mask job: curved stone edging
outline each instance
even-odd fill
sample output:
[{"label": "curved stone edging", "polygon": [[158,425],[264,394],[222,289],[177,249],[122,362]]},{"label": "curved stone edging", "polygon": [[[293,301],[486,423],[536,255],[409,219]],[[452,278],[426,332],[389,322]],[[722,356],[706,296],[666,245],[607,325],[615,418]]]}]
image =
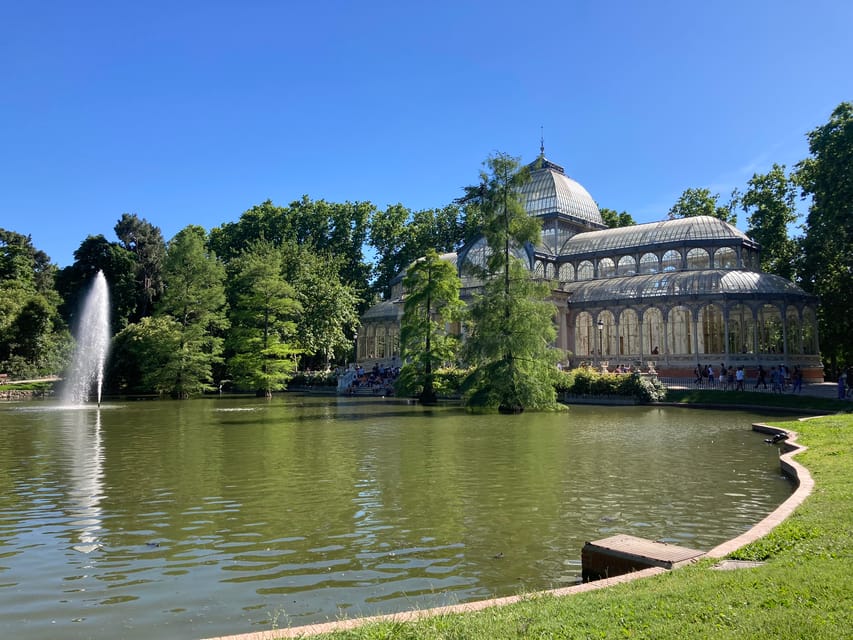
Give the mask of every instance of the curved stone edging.
[{"label": "curved stone edging", "polygon": [[[656,567],[618,576],[562,588],[526,594],[471,602],[448,606],[321,623],[289,628],[277,629],[210,638],[206,640],[273,640],[305,637],[347,630],[375,622],[413,622],[433,616],[474,612],[489,608],[508,605],[543,595],[561,597],[582,593],[665,573],[666,569]],[[706,558],[721,558],[766,535],[789,516],[812,493],[814,482],[808,470],[792,459],[798,452],[805,451],[806,447],[795,442],[797,433],[754,422],[753,430],[772,435],[787,432],[788,438],[782,446],[780,461],[783,473],[798,483],[794,493],[770,514],[743,534],[721,544],[704,554]]]}]

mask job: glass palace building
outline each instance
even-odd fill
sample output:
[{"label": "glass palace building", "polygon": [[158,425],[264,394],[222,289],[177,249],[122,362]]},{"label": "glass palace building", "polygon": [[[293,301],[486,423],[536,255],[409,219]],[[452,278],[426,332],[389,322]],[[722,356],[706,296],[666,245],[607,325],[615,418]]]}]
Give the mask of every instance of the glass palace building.
[{"label": "glass palace building", "polygon": [[[565,352],[564,362],[573,366],[583,363],[648,367],[650,361],[662,376],[689,376],[698,363],[744,367],[799,366],[807,379],[822,379],[816,316],[817,299],[786,279],[759,271],[759,245],[730,224],[713,217],[701,216],[609,229],[605,224],[594,200],[582,185],[566,175],[563,168],[541,156],[530,166],[531,178],[520,190],[528,214],[541,219],[542,232],[540,245],[517,248],[516,254],[529,268],[533,277],[550,281],[558,331],[555,347]],[[390,298],[370,308],[363,317],[358,339],[359,362],[391,362],[399,358],[399,333],[403,294],[401,273],[394,281]],[[482,264],[489,250],[482,237],[443,259],[455,262],[463,283],[462,298],[470,297],[480,284],[468,274],[467,264]]]}]

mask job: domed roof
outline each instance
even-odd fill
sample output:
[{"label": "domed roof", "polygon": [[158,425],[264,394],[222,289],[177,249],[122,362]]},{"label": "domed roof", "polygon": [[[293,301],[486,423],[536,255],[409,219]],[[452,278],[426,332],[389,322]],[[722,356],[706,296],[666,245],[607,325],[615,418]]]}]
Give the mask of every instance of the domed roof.
[{"label": "domed roof", "polygon": [[532,216],[539,216],[551,214],[560,214],[597,228],[606,227],[596,203],[584,187],[566,175],[563,168],[541,156],[529,166],[532,178],[520,188],[527,213]]}]

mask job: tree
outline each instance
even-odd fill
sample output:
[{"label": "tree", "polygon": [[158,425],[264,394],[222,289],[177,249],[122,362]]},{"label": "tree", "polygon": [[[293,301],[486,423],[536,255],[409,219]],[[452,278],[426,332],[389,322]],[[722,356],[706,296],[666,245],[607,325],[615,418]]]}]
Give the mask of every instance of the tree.
[{"label": "tree", "polygon": [[828,122],[808,133],[810,156],[796,165],[795,179],[805,197],[811,198],[802,245],[802,284],[807,290],[821,297],[819,316],[822,354],[830,365],[829,369],[836,373],[853,363],[853,334],[850,330],[850,314],[853,307],[853,102],[842,102],[833,112]]},{"label": "tree", "polygon": [[17,378],[32,377],[58,373],[65,366],[71,350],[71,336],[58,311],[60,300],[54,286],[54,278],[56,270],[45,253],[36,249],[33,245],[30,237],[0,228],[0,370]]},{"label": "tree", "polygon": [[173,318],[164,315],[156,317],[147,317],[128,325],[112,338],[110,366],[107,378],[112,389],[123,392],[168,394],[174,390],[176,353],[180,352],[181,334],[181,327]]},{"label": "tree", "polygon": [[163,288],[162,268],[165,255],[165,245],[160,228],[155,226],[134,214],[124,213],[113,229],[122,247],[132,254],[136,261],[137,306],[131,320],[135,321],[152,313],[156,301],[162,292]]},{"label": "tree", "polygon": [[295,289],[282,277],[282,256],[280,250],[268,242],[258,241],[250,244],[229,266],[233,271],[228,285],[231,296],[231,326],[226,343],[230,356],[227,361],[233,380],[238,386],[255,389],[259,395],[270,396],[273,390],[283,389],[295,370],[299,351],[294,345],[296,330],[295,318],[301,311],[301,306],[295,298]]},{"label": "tree", "polygon": [[[353,286],[340,282],[335,257],[316,253],[307,249],[295,248],[294,252],[298,257],[294,282],[296,298],[303,309],[297,320],[298,347],[308,356],[314,356],[314,364],[328,369],[332,360],[345,359],[352,346],[359,323],[358,309],[360,301]],[[309,360],[304,356],[302,360],[303,365]]]},{"label": "tree", "polygon": [[619,213],[612,209],[599,207],[599,211],[605,224],[610,228],[626,227],[635,225],[636,223],[632,216],[625,211]]},{"label": "tree", "polygon": [[711,194],[710,190],[705,188],[688,188],[682,194],[679,199],[668,212],[668,218],[673,219],[700,216],[712,216],[734,225],[737,219],[735,208],[737,201],[737,191],[733,192],[730,202],[724,205],[719,204],[720,194]]},{"label": "tree", "polygon": [[787,279],[793,279],[793,266],[797,253],[797,243],[788,237],[788,226],[796,221],[795,199],[796,195],[793,185],[786,175],[784,166],[774,165],[767,174],[754,174],[749,181],[747,190],[740,198],[741,207],[748,216],[748,235],[761,245],[761,267],[764,271],[778,275]]},{"label": "tree", "polygon": [[212,366],[221,361],[222,345],[222,333],[227,326],[225,308],[224,267],[206,247],[206,233],[202,227],[188,226],[177,234],[169,243],[163,269],[164,291],[157,308],[157,316],[169,316],[177,325],[178,343],[170,355],[168,365],[161,367],[162,376],[168,380],[167,391],[176,397],[184,398],[212,387]]},{"label": "tree", "polygon": [[435,404],[436,392],[434,386],[434,372],[442,363],[454,360],[458,345],[458,337],[447,333],[447,323],[458,318],[462,305],[459,295],[461,284],[454,265],[441,259],[435,249],[427,250],[425,256],[410,266],[403,282],[405,292],[404,313],[401,325],[401,343],[403,366],[398,384],[398,392],[411,393],[420,388],[420,399],[423,404]]},{"label": "tree", "polygon": [[494,407],[503,412],[518,412],[528,408],[538,409],[551,408],[556,404],[551,372],[557,356],[549,347],[556,333],[553,323],[555,307],[545,299],[549,294],[548,285],[532,280],[530,271],[514,254],[514,250],[537,244],[541,232],[539,220],[527,215],[519,196],[519,187],[530,177],[527,168],[519,168],[518,160],[505,154],[498,154],[489,158],[486,163],[490,173],[481,172],[481,187],[482,201],[479,207],[483,217],[483,232],[489,251],[479,275],[484,279],[483,293],[471,305],[471,333],[466,344],[467,359],[475,368],[462,384],[468,404],[473,406]]}]

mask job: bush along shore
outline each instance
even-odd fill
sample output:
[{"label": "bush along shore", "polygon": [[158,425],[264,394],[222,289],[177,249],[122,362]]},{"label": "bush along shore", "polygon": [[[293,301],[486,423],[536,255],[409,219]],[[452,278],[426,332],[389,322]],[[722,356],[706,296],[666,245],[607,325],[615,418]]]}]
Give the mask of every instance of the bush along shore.
[{"label": "bush along shore", "polygon": [[549,595],[529,596],[518,603],[465,614],[444,614],[409,623],[386,621],[319,637],[339,639],[416,639],[573,638],[782,638],[821,639],[853,637],[853,485],[853,414],[836,414],[803,421],[773,422],[773,426],[800,433],[797,442],[809,448],[796,459],[811,471],[816,489],[796,511],[769,534],[729,555],[734,559],[764,561],[761,566],[730,571],[713,570],[716,560],[708,559],[673,572],[562,598]]}]

